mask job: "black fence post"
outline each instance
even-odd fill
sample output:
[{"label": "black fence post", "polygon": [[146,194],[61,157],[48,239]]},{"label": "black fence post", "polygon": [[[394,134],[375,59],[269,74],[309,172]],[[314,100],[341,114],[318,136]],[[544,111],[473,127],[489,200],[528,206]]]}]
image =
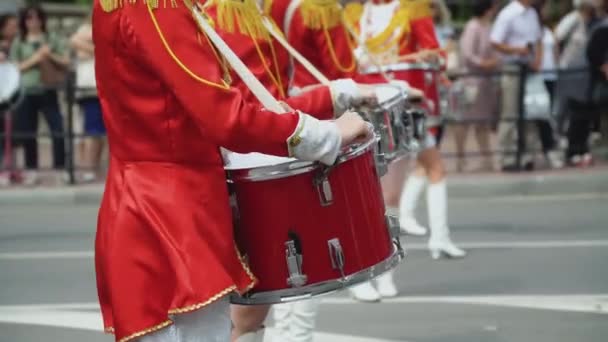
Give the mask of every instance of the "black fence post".
[{"label": "black fence post", "polygon": [[74,136],[74,129],[73,124],[75,97],[75,74],[72,72],[68,73],[66,88],[67,111],[67,119],[68,121],[67,126],[66,163],[69,180],[69,184],[72,185],[76,184],[75,177],[75,159]]},{"label": "black fence post", "polygon": [[525,137],[526,127],[525,116],[526,118],[525,108],[525,104],[526,82],[529,72],[527,64],[521,63],[519,69],[518,101],[518,107],[517,126],[517,138],[516,161],[516,170],[521,171],[525,165],[522,165],[523,157],[526,147],[526,141]]}]

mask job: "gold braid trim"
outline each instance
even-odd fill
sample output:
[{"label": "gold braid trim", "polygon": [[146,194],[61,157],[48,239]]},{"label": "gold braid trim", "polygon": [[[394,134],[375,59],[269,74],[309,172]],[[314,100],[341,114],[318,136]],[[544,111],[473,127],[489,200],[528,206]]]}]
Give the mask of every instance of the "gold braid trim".
[{"label": "gold braid trim", "polygon": [[321,29],[331,29],[342,23],[343,8],[337,0],[303,0],[300,6],[300,9],[304,25],[308,28],[316,30]]},{"label": "gold braid trim", "polygon": [[408,11],[409,17],[410,20],[414,20],[427,17],[431,17],[432,15],[431,0],[401,0],[401,8]]},{"label": "gold braid trim", "polygon": [[270,35],[264,26],[262,20],[262,16],[255,0],[210,0],[205,7],[212,5],[216,5],[217,9],[217,24],[220,29],[229,33],[233,33],[238,28],[240,33],[255,39],[263,39],[269,41],[271,40]]},{"label": "gold braid trim", "polygon": [[[395,13],[386,29],[381,33],[366,40],[366,45],[368,50],[373,53],[383,53],[388,51],[400,43],[403,37],[410,32],[410,11],[404,9],[400,9]],[[398,32],[397,36],[394,32]]]},{"label": "gold braid trim", "polygon": [[[135,5],[139,1],[145,5],[150,5],[154,10],[160,7],[160,0],[99,0],[102,9],[106,12],[111,12],[121,8],[126,4],[131,5]],[[162,0],[163,8],[178,8],[177,0]]]},{"label": "gold braid trim", "polygon": [[166,320],[166,321],[152,327],[135,333],[119,340],[119,342],[125,342],[144,336],[162,329],[174,323],[170,320]]}]

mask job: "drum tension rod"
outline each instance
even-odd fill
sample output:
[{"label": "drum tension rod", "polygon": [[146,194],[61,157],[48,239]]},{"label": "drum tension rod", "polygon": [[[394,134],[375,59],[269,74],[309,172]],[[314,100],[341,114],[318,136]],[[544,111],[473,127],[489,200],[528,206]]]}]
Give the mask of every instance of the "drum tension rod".
[{"label": "drum tension rod", "polygon": [[303,260],[301,244],[300,240],[296,233],[290,230],[289,235],[290,239],[285,242],[286,259],[289,277],[287,279],[287,284],[292,287],[299,287],[304,286],[307,282],[307,276],[303,272],[302,266]]},{"label": "drum tension rod", "polygon": [[318,172],[313,178],[313,182],[319,196],[320,204],[324,207],[329,206],[333,204],[333,194],[330,182],[329,181],[329,174],[337,164],[330,166],[322,166]]},{"label": "drum tension rod", "polygon": [[335,238],[328,241],[328,246],[333,270],[339,270],[343,281],[346,278],[344,270],[345,263],[345,259],[342,247],[339,238]]}]

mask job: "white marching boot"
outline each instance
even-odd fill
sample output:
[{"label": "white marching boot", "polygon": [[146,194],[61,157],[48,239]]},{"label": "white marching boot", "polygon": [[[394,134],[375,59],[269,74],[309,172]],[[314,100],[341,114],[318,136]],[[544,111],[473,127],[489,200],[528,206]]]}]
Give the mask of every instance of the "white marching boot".
[{"label": "white marching boot", "polygon": [[376,278],[377,291],[381,297],[385,298],[389,298],[397,296],[398,292],[394,282],[393,275],[393,271],[388,271]]},{"label": "white marching boot", "polygon": [[381,296],[372,285],[371,282],[366,282],[361,284],[353,286],[349,289],[353,298],[356,300],[363,302],[377,302],[381,300]]},{"label": "white marching boot", "polygon": [[265,329],[259,329],[258,331],[254,332],[247,333],[237,338],[235,342],[262,342],[264,341],[264,337]]},{"label": "white marching boot", "polygon": [[422,177],[414,175],[408,177],[401,194],[399,210],[401,233],[417,236],[423,236],[427,234],[427,229],[419,224],[415,218],[414,215],[417,203],[426,185],[426,177]]},{"label": "white marching boot", "polygon": [[451,240],[449,230],[447,223],[447,187],[444,179],[440,182],[435,184],[430,184],[427,191],[427,203],[430,227],[431,232],[428,247],[432,258],[436,260],[443,255],[450,258],[461,258],[466,256],[466,252],[455,245]]}]

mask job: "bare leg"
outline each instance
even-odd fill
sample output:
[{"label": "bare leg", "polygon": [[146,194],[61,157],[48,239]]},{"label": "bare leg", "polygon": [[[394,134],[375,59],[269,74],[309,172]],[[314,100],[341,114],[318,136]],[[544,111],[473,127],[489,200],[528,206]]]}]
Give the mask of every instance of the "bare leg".
[{"label": "bare leg", "polygon": [[465,159],[465,149],[466,143],[467,133],[469,126],[468,124],[459,124],[454,127],[454,135],[456,148],[457,158],[457,172],[463,172],[466,164]]},{"label": "bare leg", "polygon": [[244,306],[240,305],[231,305],[231,315],[233,326],[232,337],[232,341],[239,341],[240,338],[245,336],[245,335],[254,333],[263,328],[263,324],[270,309],[269,305]]},{"label": "bare leg", "polygon": [[491,155],[489,138],[490,134],[490,127],[484,124],[480,124],[475,126],[475,134],[477,142],[479,146],[480,151],[482,155],[482,169],[485,171],[489,171],[493,170],[493,164],[492,160],[493,160]]}]

